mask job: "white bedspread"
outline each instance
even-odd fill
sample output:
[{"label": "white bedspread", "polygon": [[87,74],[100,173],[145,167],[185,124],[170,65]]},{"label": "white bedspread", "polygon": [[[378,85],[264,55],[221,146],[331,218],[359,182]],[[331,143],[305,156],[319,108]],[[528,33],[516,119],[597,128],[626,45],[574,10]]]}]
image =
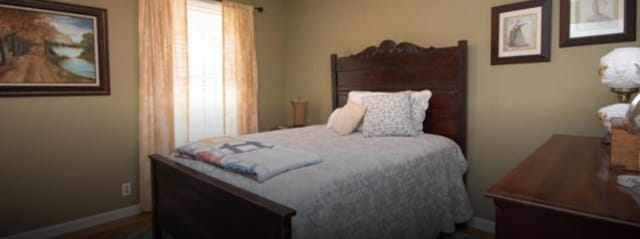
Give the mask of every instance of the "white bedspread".
[{"label": "white bedspread", "polygon": [[455,223],[465,222],[471,218],[472,211],[462,178],[467,168],[467,164],[458,146],[451,140],[441,136],[426,134],[415,137],[390,137],[366,138],[358,133],[347,136],[339,136],[322,125],[247,135],[241,138],[257,140],[261,142],[309,151],[321,155],[325,162],[316,165],[288,172],[261,183],[197,161],[174,158],[177,162],[297,210],[297,215],[292,218],[293,237],[297,239],[306,238],[436,238],[439,232],[453,232]]}]

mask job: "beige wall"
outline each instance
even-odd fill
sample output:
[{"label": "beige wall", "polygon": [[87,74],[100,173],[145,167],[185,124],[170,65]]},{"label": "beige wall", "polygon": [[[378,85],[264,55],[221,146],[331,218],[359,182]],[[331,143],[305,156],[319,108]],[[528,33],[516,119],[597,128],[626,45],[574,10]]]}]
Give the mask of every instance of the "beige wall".
[{"label": "beige wall", "polygon": [[[111,96],[96,96],[0,98],[0,183],[0,237],[20,232],[63,222],[137,204],[137,117],[138,87],[137,0],[64,0],[63,2],[106,8],[108,12]],[[282,29],[282,0],[246,0],[246,2],[265,7],[266,11],[256,15],[256,29],[260,83],[259,104],[260,129],[267,129],[284,122],[284,83],[281,60],[283,52]],[[129,197],[120,197],[120,184],[132,181],[134,194]]]},{"label": "beige wall", "polygon": [[120,185],[125,182],[137,183],[137,165],[135,160],[137,153],[137,23],[137,5],[135,1],[122,0],[116,1],[86,0],[82,1],[65,1],[106,8],[108,13],[111,96],[90,96],[0,98],[0,158],[0,180],[3,190],[0,205],[0,236],[74,219],[135,204],[137,200],[136,193],[129,197],[120,197]]},{"label": "beige wall", "polygon": [[482,1],[470,0],[322,0],[291,0],[286,3],[287,12],[285,70],[287,100],[300,95],[310,101],[310,122],[323,124],[331,111],[329,54],[335,53],[342,55],[354,54],[370,45],[375,45],[385,39],[413,42],[425,46],[446,46],[456,44],[456,40],[465,39],[469,41],[468,138],[468,158],[470,165],[467,178],[468,190],[477,216],[493,220],[493,207],[491,201],[483,197],[484,191],[552,135],[557,133],[600,136],[605,132],[594,116],[595,111],[600,107],[613,102],[615,98],[599,81],[596,71],[600,57],[616,47],[638,44],[634,42],[565,48],[558,48],[558,27],[559,1],[553,1],[552,42],[552,61],[548,63],[520,64],[496,66],[490,66],[490,7],[519,1],[515,0]]}]

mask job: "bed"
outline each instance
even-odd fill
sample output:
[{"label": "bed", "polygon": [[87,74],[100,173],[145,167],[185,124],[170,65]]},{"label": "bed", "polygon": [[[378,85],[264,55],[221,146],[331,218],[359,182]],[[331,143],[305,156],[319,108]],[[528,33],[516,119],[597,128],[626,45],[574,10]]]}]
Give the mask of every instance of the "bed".
[{"label": "bed", "polygon": [[[397,44],[388,40],[377,46],[370,47],[355,55],[343,57],[331,55],[332,89],[332,106],[336,108],[346,103],[348,92],[353,90],[392,91],[430,89],[433,94],[424,124],[424,134],[414,138],[365,139],[360,133],[338,138],[323,126],[314,126],[255,134],[243,137],[319,152],[329,159],[317,165],[285,173],[261,184],[210,166],[152,154],[153,228],[155,238],[161,238],[163,231],[177,238],[384,238],[398,237],[410,238],[416,235],[434,236],[441,231],[450,232],[453,228],[452,224],[466,220],[472,215],[462,178],[467,165],[462,156],[465,150],[466,130],[466,41],[461,41],[454,47],[424,48],[408,43]],[[431,160],[417,160],[411,153],[401,157],[403,147],[438,156]],[[375,157],[386,153],[405,159],[401,164]],[[371,146],[355,153],[337,145],[353,145]],[[446,170],[433,171],[431,176],[420,173],[431,167],[438,167]],[[373,141],[387,145],[391,149],[379,150]],[[330,175],[325,172],[338,165],[346,170],[337,170]],[[445,180],[448,184],[438,184],[439,180]],[[353,165],[344,168],[345,162]],[[383,194],[395,196],[387,198]]]}]

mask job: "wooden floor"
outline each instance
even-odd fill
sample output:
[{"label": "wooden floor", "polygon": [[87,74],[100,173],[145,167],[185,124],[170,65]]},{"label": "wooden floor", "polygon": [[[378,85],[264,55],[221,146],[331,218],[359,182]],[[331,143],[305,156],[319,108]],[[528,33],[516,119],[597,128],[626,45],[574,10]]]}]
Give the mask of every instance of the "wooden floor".
[{"label": "wooden floor", "polygon": [[[151,227],[151,213],[144,213],[138,215],[129,217],[89,228],[63,235],[55,238],[56,239],[74,239],[78,238],[87,239],[111,239],[120,236],[126,235]],[[458,227],[456,231],[465,233],[479,239],[494,239],[494,234],[482,231],[469,227]],[[444,235],[439,238],[447,239],[456,237],[451,237]]]},{"label": "wooden floor", "polygon": [[67,234],[54,238],[57,239],[74,239],[78,238],[87,239],[111,239],[120,236],[127,235],[140,230],[151,227],[151,213],[144,213],[138,215],[125,218],[108,223],[103,224]]}]

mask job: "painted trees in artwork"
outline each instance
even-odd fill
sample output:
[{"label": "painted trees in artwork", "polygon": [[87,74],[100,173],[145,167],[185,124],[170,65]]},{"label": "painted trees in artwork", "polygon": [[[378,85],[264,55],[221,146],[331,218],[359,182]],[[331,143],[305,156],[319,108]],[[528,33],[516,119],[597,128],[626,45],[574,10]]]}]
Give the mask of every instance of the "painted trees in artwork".
[{"label": "painted trees in artwork", "polygon": [[8,36],[12,33],[16,23],[13,19],[15,19],[14,13],[5,9],[0,8],[0,15],[3,16],[0,20],[0,66],[7,64],[7,51],[6,47],[7,43],[5,43],[8,38]]},{"label": "painted trees in artwork", "polygon": [[90,33],[86,33],[82,35],[82,41],[80,42],[80,46],[84,49],[80,56],[82,58],[89,61],[94,61],[95,57],[95,43],[94,34]]},{"label": "painted trees in artwork", "polygon": [[5,65],[7,60],[6,58],[4,38],[6,35],[8,31],[8,27],[0,22],[0,66]]},{"label": "painted trees in artwork", "polygon": [[40,48],[45,49],[41,52],[45,53],[47,42],[54,40],[59,33],[56,29],[47,22],[46,16],[37,12],[26,11],[4,8],[0,8],[0,66],[8,63],[9,56],[14,57],[26,54],[36,48]]}]

